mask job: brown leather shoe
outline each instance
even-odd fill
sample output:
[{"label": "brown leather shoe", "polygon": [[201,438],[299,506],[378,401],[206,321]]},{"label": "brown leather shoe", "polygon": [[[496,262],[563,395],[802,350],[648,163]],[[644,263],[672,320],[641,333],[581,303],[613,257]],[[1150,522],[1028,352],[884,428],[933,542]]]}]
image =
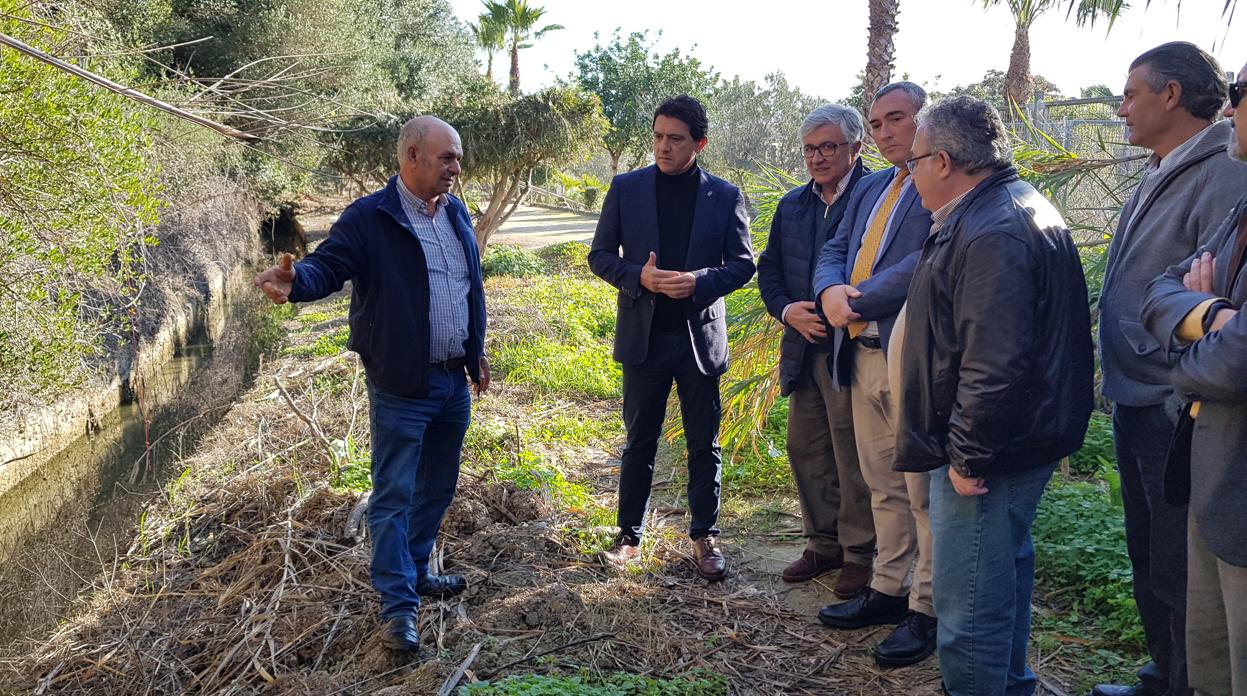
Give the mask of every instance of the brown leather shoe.
[{"label": "brown leather shoe", "polygon": [[871,574],[871,569],[866,566],[852,562],[848,562],[843,565],[833,589],[834,594],[843,599],[851,599],[860,593],[867,587]]},{"label": "brown leather shoe", "polygon": [[600,552],[599,556],[604,564],[621,569],[639,563],[640,559],[639,541],[628,535],[620,534],[610,549]]},{"label": "brown leather shoe", "polygon": [[717,536],[707,536],[693,541],[695,566],[698,573],[702,578],[712,582],[723,580],[726,572],[726,560],[718,547]]},{"label": "brown leather shoe", "polygon": [[787,565],[782,572],[783,581],[792,583],[805,582],[825,573],[843,567],[843,558],[841,554],[831,555],[825,555],[805,548],[800,558]]}]

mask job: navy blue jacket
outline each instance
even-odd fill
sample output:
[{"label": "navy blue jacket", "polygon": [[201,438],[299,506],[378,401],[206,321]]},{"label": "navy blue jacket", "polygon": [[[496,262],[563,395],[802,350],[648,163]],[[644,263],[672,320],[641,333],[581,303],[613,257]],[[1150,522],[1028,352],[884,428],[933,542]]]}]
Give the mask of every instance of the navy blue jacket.
[{"label": "navy blue jacket", "polygon": [[[923,207],[916,189],[911,185],[898,201],[871,277],[855,287],[862,293],[861,297],[850,300],[849,305],[865,321],[877,321],[882,345],[886,351],[896,317],[905,301],[911,279],[916,268],[920,251],[931,227],[931,213]],[[874,206],[895,177],[896,166],[867,175],[854,187],[845,213],[834,237],[828,240],[821,251],[814,275],[814,297],[819,298],[823,291],[835,285],[847,284]],[[847,333],[845,329],[834,329],[831,333],[833,344],[832,369],[837,383],[846,387],[851,381],[851,351],[844,350]]]},{"label": "navy blue jacket", "polygon": [[[395,175],[384,189],[354,201],[334,224],[327,239],[295,266],[296,275],[289,299],[295,302],[314,301],[341,290],[347,280],[352,280],[349,349],[358,353],[368,376],[381,391],[409,398],[427,397],[430,367],[429,352],[429,290],[426,257],[401,205]],[[445,193],[446,210],[464,249],[469,272],[469,336],[464,346],[468,372],[474,382],[479,382],[479,362],[484,352],[486,316],[479,255],[470,218],[463,202]]]},{"label": "navy blue jacket", "polygon": [[[689,303],[688,324],[698,371],[708,376],[722,375],[727,369],[727,340],[724,296],[744,285],[753,275],[755,269],[750,242],[748,209],[742,194],[734,185],[701,170],[686,263],[697,281]],[[615,176],[607,193],[587,261],[593,273],[619,289],[614,359],[624,364],[640,364],[646,360],[656,296],[640,284],[640,273],[651,251],[658,253],[657,266],[663,269],[664,261],[660,254],[656,198],[656,166],[652,166]]]},{"label": "navy blue jacket", "polygon": [[[814,247],[817,227],[825,223],[820,219],[825,213],[831,228],[829,235],[834,235],[853,191],[866,171],[860,157],[854,166],[845,190],[828,209],[822,199],[813,189],[813,181],[791,190],[780,200],[773,216],[767,245],[757,260],[758,289],[769,314],[781,322],[783,309],[792,302],[813,300],[812,277],[820,249]],[[781,356],[779,366],[781,393],[786,396],[796,388],[810,343],[794,328],[785,324],[781,345]],[[826,352],[819,354],[826,360]]]}]

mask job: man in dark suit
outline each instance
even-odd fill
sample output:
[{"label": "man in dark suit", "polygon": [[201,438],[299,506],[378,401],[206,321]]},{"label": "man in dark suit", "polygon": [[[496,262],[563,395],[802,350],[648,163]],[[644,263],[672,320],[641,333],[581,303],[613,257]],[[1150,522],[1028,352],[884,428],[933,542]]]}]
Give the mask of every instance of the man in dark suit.
[{"label": "man in dark suit", "polygon": [[459,174],[463,152],[459,136],[451,126],[429,115],[406,122],[398,137],[399,172],[384,189],[353,202],[332,227],[329,237],[304,259],[293,266],[287,253],[279,264],[257,275],[254,281],[274,303],[314,301],[342,289],[346,281],[352,280],[349,349],[358,353],[365,369],[370,406],[373,489],[366,514],[372,545],[371,580],[381,599],[382,641],[393,650],[415,653],[418,649],[417,614],[421,596],[444,596],[461,592],[467,585],[461,575],[433,575],[427,569],[440,522],[456,490],[462,444],[470,419],[469,378],[480,395],[489,385],[489,366],[484,354],[485,306],[477,245],[466,206],[448,192]]},{"label": "man in dark suit", "polygon": [[[877,551],[870,587],[862,594],[842,604],[826,606],[818,616],[827,625],[843,629],[898,622],[896,629],[874,649],[877,663],[891,667],[919,662],[935,651],[936,622],[931,589],[931,540],[928,511],[928,475],[893,471],[897,401],[889,385],[886,353],[893,325],[903,305],[922,245],[930,231],[931,219],[903,164],[911,156],[916,127],[915,115],[926,103],[926,91],[911,82],[896,82],[883,87],[874,98],[869,115],[870,129],[882,155],[895,166],[864,178],[855,189],[835,236],[822,248],[812,288],[834,333],[832,364],[836,381],[850,391],[855,435],[862,474],[871,492]],[[917,555],[911,586],[905,583]]]},{"label": "man in dark suit", "polygon": [[624,565],[638,560],[657,447],[672,381],[676,383],[688,450],[690,529],[697,572],[710,581],[722,580],[727,566],[717,543],[721,476],[720,450],[717,439],[720,420],[719,377],[726,371],[728,354],[724,296],[744,285],[754,273],[746,200],[737,188],[699,168],[696,159],[707,143],[708,119],[699,101],[681,95],[659,105],[653,120],[655,165],[615,177],[608,192],[587,261],[593,272],[619,289],[614,358],[623,365],[623,416],[628,438],[621,457],[618,518],[620,533],[613,547],[602,555],[609,564]]},{"label": "man in dark suit", "polygon": [[[1150,284],[1142,313],[1143,325],[1168,353],[1176,358],[1168,378],[1182,400],[1192,405],[1183,419],[1194,418],[1188,450],[1176,454],[1189,455],[1189,471],[1176,468],[1165,474],[1166,498],[1189,492],[1187,592],[1185,639],[1189,686],[1198,694],[1247,694],[1247,504],[1242,493],[1247,476],[1247,318],[1239,312],[1247,301],[1247,196],[1240,199],[1208,244]],[[1237,161],[1247,161],[1247,108],[1237,109],[1247,89],[1247,70],[1245,66],[1229,89],[1230,99],[1225,114],[1234,119],[1228,155]],[[1174,467],[1184,460],[1176,456],[1168,465]]]},{"label": "man in dark suit", "polygon": [[786,582],[804,582],[836,568],[841,570],[833,591],[847,600],[866,588],[874,553],[874,532],[869,493],[858,462],[849,393],[834,385],[828,361],[831,349],[824,323],[812,298],[812,275],[819,252],[842,220],[850,195],[866,170],[859,156],[865,126],[858,110],[837,104],[823,104],[808,115],[801,127],[804,161],[812,180],[788,192],[780,201],[773,216],[768,244],[758,259],[758,288],[769,313],[784,325],[779,368],[781,394],[788,396],[787,452],[800,502],[806,545],[800,557],[784,568],[782,576]]}]

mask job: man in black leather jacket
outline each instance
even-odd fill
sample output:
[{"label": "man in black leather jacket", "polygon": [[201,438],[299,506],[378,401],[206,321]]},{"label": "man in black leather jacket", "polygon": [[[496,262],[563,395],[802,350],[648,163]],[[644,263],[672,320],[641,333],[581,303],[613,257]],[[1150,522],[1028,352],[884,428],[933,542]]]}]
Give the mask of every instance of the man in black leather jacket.
[{"label": "man in black leather jacket", "polygon": [[904,471],[931,471],[930,515],[934,540],[934,604],[939,623],[937,645],[946,690],[954,696],[1032,692],[1036,678],[1026,664],[1034,565],[1030,528],[1041,494],[1058,461],[1080,448],[1093,400],[1092,346],[1087,291],[1079,257],[1060,213],[1013,170],[1004,127],[995,109],[973,97],[962,97],[937,103],[923,111],[909,167],[925,206],[933,211],[933,225],[909,289],[902,352],[900,413],[895,468]]}]

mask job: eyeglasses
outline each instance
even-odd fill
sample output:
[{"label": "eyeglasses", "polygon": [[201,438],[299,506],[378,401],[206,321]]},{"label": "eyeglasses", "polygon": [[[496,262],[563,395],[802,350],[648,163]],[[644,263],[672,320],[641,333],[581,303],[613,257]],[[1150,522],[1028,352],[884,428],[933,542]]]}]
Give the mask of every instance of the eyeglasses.
[{"label": "eyeglasses", "polygon": [[1229,84],[1228,93],[1230,108],[1237,108],[1239,103],[1247,92],[1247,83],[1239,82]]},{"label": "eyeglasses", "polygon": [[917,162],[925,158],[933,156],[936,152],[932,152],[916,156],[905,160],[903,163],[907,171],[908,171],[912,174],[917,164]]},{"label": "eyeglasses", "polygon": [[820,153],[824,158],[829,159],[834,157],[839,147],[849,145],[849,142],[836,143],[828,141],[815,146],[809,145],[804,145],[802,151],[804,158],[808,160],[813,158],[815,152]]}]

